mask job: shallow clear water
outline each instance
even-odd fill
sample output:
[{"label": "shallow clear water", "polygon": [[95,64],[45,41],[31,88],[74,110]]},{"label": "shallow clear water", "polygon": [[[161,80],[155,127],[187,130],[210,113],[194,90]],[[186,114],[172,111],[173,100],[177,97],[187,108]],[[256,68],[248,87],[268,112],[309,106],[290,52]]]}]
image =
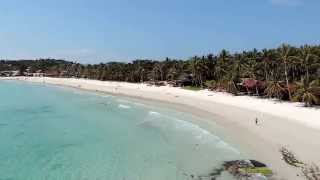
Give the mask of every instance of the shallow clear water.
[{"label": "shallow clear water", "polygon": [[241,153],[229,144],[225,143],[222,139],[192,123],[193,116],[163,107],[146,105],[140,102],[126,98],[92,93],[78,90],[18,82],[0,81],[0,179],[21,180],[127,180],[173,180],[192,179],[190,175],[206,175],[226,160],[238,159],[242,157]]}]

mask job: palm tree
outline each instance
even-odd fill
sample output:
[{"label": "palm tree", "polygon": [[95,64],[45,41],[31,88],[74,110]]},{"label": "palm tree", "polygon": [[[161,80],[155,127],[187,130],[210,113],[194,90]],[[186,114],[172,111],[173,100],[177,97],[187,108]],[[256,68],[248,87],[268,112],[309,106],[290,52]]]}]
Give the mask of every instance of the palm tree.
[{"label": "palm tree", "polygon": [[204,58],[200,59],[199,58],[195,56],[193,60],[191,60],[190,67],[193,77],[194,84],[198,86],[199,84],[202,88],[204,82],[206,78],[206,74],[208,73],[208,67]]},{"label": "palm tree", "polygon": [[257,75],[256,77],[257,67],[258,65],[256,61],[254,60],[256,59],[247,59],[246,63],[242,65],[243,67],[243,74],[244,76],[249,78],[256,79]]},{"label": "palm tree", "polygon": [[239,54],[235,54],[233,64],[232,71],[235,72],[239,73],[240,75],[242,72],[244,68],[245,70],[245,57],[244,59],[243,55]]},{"label": "palm tree", "polygon": [[317,97],[317,94],[319,94],[320,88],[319,90],[320,87],[313,87],[312,83],[309,83],[308,80],[304,79],[303,79],[301,83],[298,83],[298,89],[294,95],[294,99],[295,101],[304,102],[306,107],[313,106],[311,105],[318,104],[320,101],[319,97]]},{"label": "palm tree", "polygon": [[279,49],[279,59],[283,62],[284,66],[284,70],[286,83],[287,89],[289,96],[289,100],[293,99],[292,98],[291,92],[289,87],[288,70],[288,66],[287,68],[290,58],[291,60],[292,56],[290,56],[291,50],[291,46],[287,45],[288,44],[283,44]]},{"label": "palm tree", "polygon": [[261,63],[263,67],[264,75],[266,77],[264,77],[267,82],[269,79],[269,78],[268,74],[269,70],[273,70],[269,68],[271,57],[271,52],[266,49],[264,49],[262,50],[261,59]]},{"label": "palm tree", "polygon": [[229,80],[227,84],[227,92],[232,93],[234,95],[238,95],[239,90],[238,89],[234,80]]},{"label": "palm tree", "polygon": [[[289,98],[293,100],[293,96],[300,101],[307,102],[308,106],[316,103],[316,99],[320,99],[320,46],[309,46],[307,45],[297,48],[284,44],[276,49],[263,49],[261,52],[256,49],[232,54],[225,50],[216,55],[211,54],[197,57],[186,60],[177,60],[166,58],[166,61],[144,60],[139,59],[128,63],[112,62],[100,64],[83,64],[61,60],[50,59],[28,60],[14,61],[0,60],[0,71],[16,70],[32,72],[39,70],[62,77],[84,77],[92,79],[140,82],[151,80],[176,80],[184,74],[193,75],[193,85],[198,86],[205,84],[213,88],[219,87],[232,93],[239,88],[239,91],[245,91],[245,88],[236,84],[244,78],[250,78],[250,81],[244,81],[249,93],[255,86],[258,96],[265,83],[264,81],[269,82],[265,92],[266,96],[271,97],[283,98],[289,94]],[[300,83],[297,92],[292,91],[290,82],[294,83],[303,79],[307,82]]]},{"label": "palm tree", "polygon": [[239,82],[240,73],[241,69],[241,57],[238,56],[234,62],[233,63],[232,71],[228,71],[228,74],[224,77],[223,81],[225,82],[222,82],[223,84],[226,83],[226,91],[233,94],[234,95],[238,95],[239,90],[238,89],[236,83],[237,82]]},{"label": "palm tree", "polygon": [[164,68],[165,64],[160,62],[158,64],[157,62],[154,66],[154,71],[156,71],[155,73],[156,75],[159,71],[160,75],[160,80],[163,81],[164,79]]},{"label": "palm tree", "polygon": [[136,60],[137,61],[133,61],[133,65],[131,66],[134,66],[132,71],[133,71],[135,81],[138,82],[144,82],[145,80],[145,72],[144,61]]},{"label": "palm tree", "polygon": [[175,66],[171,67],[168,71],[167,78],[167,80],[173,81],[172,80],[176,79],[177,75],[177,70]]},{"label": "palm tree", "polygon": [[282,99],[284,91],[284,89],[280,84],[279,82],[275,81],[270,81],[272,82],[268,82],[267,88],[265,89],[265,93],[267,97],[271,98],[275,97],[279,99],[280,100]]},{"label": "palm tree", "polygon": [[299,55],[300,56],[293,57],[291,58],[298,60],[299,64],[303,67],[304,67],[306,74],[306,80],[309,81],[309,69],[313,62],[317,59],[319,59],[319,57],[312,52],[312,47],[307,45],[304,45],[304,46],[300,48]]}]

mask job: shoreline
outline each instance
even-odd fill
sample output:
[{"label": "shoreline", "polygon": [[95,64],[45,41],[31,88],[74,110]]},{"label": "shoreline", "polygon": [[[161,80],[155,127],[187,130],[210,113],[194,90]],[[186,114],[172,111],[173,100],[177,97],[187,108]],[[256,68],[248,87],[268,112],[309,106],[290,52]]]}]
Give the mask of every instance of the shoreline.
[{"label": "shoreline", "polygon": [[[296,179],[304,179],[296,175],[300,172],[298,168],[293,168],[288,165],[281,159],[280,148],[285,147],[294,152],[299,159],[309,164],[315,163],[320,166],[320,157],[317,152],[320,152],[320,109],[300,107],[301,103],[282,103],[266,99],[260,99],[252,97],[241,96],[237,97],[224,93],[211,92],[204,90],[196,92],[168,86],[160,87],[148,86],[145,84],[138,84],[122,82],[112,82],[81,79],[53,78],[41,77],[14,77],[12,78],[0,78],[0,80],[18,80],[36,83],[43,83],[92,91],[124,96],[141,99],[147,102],[149,100],[166,104],[170,104],[169,106],[205,119],[207,123],[214,122],[222,127],[230,140],[237,142],[258,160],[266,163],[276,174],[275,178]],[[260,124],[256,125],[253,121],[258,118]],[[210,126],[206,129],[210,130]]]}]

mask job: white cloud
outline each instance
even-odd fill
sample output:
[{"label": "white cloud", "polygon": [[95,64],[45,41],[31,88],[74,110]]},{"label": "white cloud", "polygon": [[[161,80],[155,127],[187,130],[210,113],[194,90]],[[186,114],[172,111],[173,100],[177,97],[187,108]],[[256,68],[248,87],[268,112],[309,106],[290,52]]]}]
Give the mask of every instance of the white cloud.
[{"label": "white cloud", "polygon": [[268,0],[274,5],[289,6],[297,6],[303,4],[303,0]]}]

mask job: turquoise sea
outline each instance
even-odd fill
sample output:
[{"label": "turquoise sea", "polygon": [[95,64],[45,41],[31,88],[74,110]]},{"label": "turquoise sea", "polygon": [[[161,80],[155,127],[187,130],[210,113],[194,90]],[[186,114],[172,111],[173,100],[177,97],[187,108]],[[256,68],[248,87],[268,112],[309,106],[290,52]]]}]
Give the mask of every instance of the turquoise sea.
[{"label": "turquoise sea", "polygon": [[[218,135],[224,130],[219,127],[213,127],[210,132],[201,128],[200,124],[195,124],[195,118],[190,114],[184,113],[165,106],[144,104],[138,100],[123,97],[52,86],[11,81],[0,81],[0,180],[190,180],[194,177],[207,175],[215,168],[219,167],[223,161],[238,159],[243,156],[234,146],[225,142],[223,137]],[[221,179],[232,179],[227,174]],[[220,132],[215,134],[214,129]]]}]

